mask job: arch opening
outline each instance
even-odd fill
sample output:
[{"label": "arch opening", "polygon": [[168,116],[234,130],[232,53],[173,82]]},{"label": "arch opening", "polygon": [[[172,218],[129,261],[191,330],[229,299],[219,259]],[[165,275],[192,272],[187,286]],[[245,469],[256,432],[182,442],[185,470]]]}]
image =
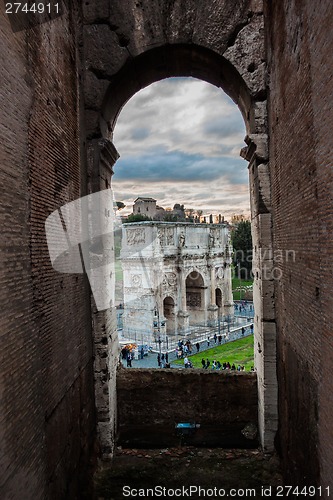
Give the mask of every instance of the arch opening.
[{"label": "arch opening", "polygon": [[222,292],[220,288],[216,288],[215,293],[215,301],[216,305],[219,309],[219,316],[221,313],[223,303],[222,296]]},{"label": "arch opening", "polygon": [[164,298],[163,303],[163,309],[164,317],[166,321],[166,333],[170,335],[171,334],[175,334],[176,325],[175,322],[175,303],[174,299],[170,296]]},{"label": "arch opening", "polygon": [[102,106],[102,111],[100,121],[100,129],[103,136],[112,141],[114,128],[121,109],[134,94],[153,83],[171,77],[193,77],[207,82],[223,90],[235,103],[239,108],[243,117],[247,134],[255,133],[255,122],[253,108],[253,98],[262,100],[264,96],[252,96],[242,77],[232,64],[226,59],[210,49],[196,45],[174,44],[163,46],[148,50],[128,61],[112,80],[106,92]]},{"label": "arch opening", "polygon": [[186,302],[187,310],[189,313],[189,325],[204,325],[206,322],[206,307],[205,293],[206,286],[205,288],[203,276],[197,271],[195,270],[188,274],[185,282],[186,286]]},{"label": "arch opening", "polygon": [[[87,138],[96,139],[102,136],[112,142],[114,128],[121,109],[130,98],[141,89],[156,81],[173,76],[193,76],[223,89],[238,106],[242,114],[247,132],[246,143],[242,156],[250,162],[250,182],[254,195],[251,199],[254,224],[254,244],[260,253],[260,246],[272,247],[272,238],[270,230],[262,236],[264,223],[270,227],[270,183],[263,167],[258,175],[257,167],[262,164],[266,169],[268,161],[266,95],[263,84],[258,86],[261,90],[250,90],[237,69],[222,56],[209,49],[192,44],[174,44],[159,47],[146,51],[126,62],[118,73],[113,75],[101,108],[99,127],[91,128],[95,131]],[[276,429],[277,412],[276,379],[274,374],[264,369],[266,361],[263,357],[261,348],[257,355],[259,402],[259,422],[261,443],[267,449],[273,449],[273,434],[272,429]],[[274,284],[263,278],[259,268],[256,275],[258,277],[254,292],[257,297],[259,313],[256,318],[257,344],[263,346],[275,355],[274,339],[271,334],[271,320],[264,321],[266,306],[262,301],[267,289],[271,290]],[[268,384],[273,388],[266,394],[264,389]],[[260,184],[269,186],[264,194]],[[231,307],[226,301],[224,307]]]}]

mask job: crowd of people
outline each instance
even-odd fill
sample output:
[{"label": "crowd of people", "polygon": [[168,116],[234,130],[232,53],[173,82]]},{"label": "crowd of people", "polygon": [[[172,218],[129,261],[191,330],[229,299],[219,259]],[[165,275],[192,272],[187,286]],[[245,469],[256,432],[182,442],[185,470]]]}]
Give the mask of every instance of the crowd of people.
[{"label": "crowd of people", "polygon": [[164,353],[158,353],[157,356],[157,363],[159,368],[170,368],[169,357],[168,352]]},{"label": "crowd of people", "polygon": [[[179,359],[183,358],[194,353],[199,353],[201,346],[200,342],[196,342],[193,346],[190,340],[184,341],[185,340],[180,340],[176,349],[176,358]],[[227,334],[219,334],[219,336],[216,332],[212,338],[214,343],[213,345],[221,345],[223,338]],[[207,343],[207,348],[211,347],[210,346],[210,338],[211,337],[207,336],[206,343]],[[242,336],[244,336],[246,332],[245,327],[242,327]],[[250,327],[251,335],[253,332],[253,324],[251,324]]]},{"label": "crowd of people", "polygon": [[244,300],[239,303],[235,303],[234,306],[235,312],[237,312],[242,313],[253,312],[253,305],[252,303],[248,304],[247,300]]}]

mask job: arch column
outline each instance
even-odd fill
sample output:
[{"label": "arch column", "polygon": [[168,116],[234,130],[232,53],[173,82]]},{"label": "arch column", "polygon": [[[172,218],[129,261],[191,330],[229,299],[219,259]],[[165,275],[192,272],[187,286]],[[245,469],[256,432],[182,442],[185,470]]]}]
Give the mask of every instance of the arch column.
[{"label": "arch column", "polygon": [[[110,459],[114,449],[116,426],[116,375],[119,353],[115,304],[115,296],[114,277],[108,266],[98,268],[103,286],[101,293],[106,294],[105,301],[111,306],[107,309],[98,312],[92,294],[91,300],[93,339],[94,359],[94,374],[95,396],[97,427],[97,437],[104,459]],[[119,157],[118,153],[113,144],[108,139],[97,139],[87,142],[87,166],[89,194],[98,192],[110,188],[113,171],[113,166]],[[113,252],[113,246],[107,249],[103,248],[104,259],[106,251]],[[109,209],[112,216],[114,208],[112,204]],[[113,255],[110,256],[109,262],[113,261]],[[108,236],[113,239],[113,234]]]},{"label": "arch column", "polygon": [[242,150],[241,154],[249,163],[251,208],[251,222],[253,245],[253,270],[254,276],[253,297],[255,314],[254,323],[254,353],[258,384],[258,418],[260,439],[263,448],[267,451],[272,451],[274,447],[274,440],[278,425],[277,386],[276,361],[276,327],[274,293],[275,284],[274,279],[272,225],[270,180],[269,167],[268,136],[264,134],[254,134],[244,139],[248,146]]},{"label": "arch column", "polygon": [[215,290],[216,283],[215,282],[215,267],[213,263],[211,263],[210,266],[210,304],[208,307],[208,326],[217,326],[218,320],[218,306],[216,305]]},{"label": "arch column", "polygon": [[178,329],[179,333],[186,333],[189,329],[189,314],[187,310],[186,293],[186,274],[182,264],[179,281],[180,285],[180,295],[179,297],[180,309],[178,312]]}]

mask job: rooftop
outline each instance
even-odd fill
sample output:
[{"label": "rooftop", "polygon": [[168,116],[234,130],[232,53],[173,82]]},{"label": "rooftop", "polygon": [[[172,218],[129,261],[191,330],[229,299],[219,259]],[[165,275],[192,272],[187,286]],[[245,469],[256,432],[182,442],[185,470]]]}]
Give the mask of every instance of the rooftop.
[{"label": "rooftop", "polygon": [[158,201],[154,199],[149,197],[138,197],[138,198],[134,200],[134,204],[135,203],[138,201],[151,201],[155,202]]}]

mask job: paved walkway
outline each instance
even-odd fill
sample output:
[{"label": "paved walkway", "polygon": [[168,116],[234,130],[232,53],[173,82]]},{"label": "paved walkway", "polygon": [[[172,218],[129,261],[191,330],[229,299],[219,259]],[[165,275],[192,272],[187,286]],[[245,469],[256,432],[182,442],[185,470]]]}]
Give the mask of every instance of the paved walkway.
[{"label": "paved walkway", "polygon": [[[157,361],[158,351],[154,351],[143,357],[144,359],[132,360],[132,368],[159,368]],[[200,347],[199,353],[218,345],[219,345],[218,341],[214,344],[214,338],[210,338],[209,346],[207,340],[199,341]],[[170,364],[177,359],[175,350],[173,350],[168,352],[169,360]],[[171,364],[171,368],[183,368],[183,365],[173,365]],[[192,354],[196,354],[198,352],[194,344],[193,347]],[[122,363],[125,368],[127,364],[126,360],[121,359]],[[250,330],[248,327],[246,330],[246,335],[250,335]],[[235,338],[231,338],[229,342],[235,340]],[[241,334],[236,338],[242,338]],[[222,342],[222,343],[228,343],[226,342]],[[163,349],[161,352],[163,353]]]}]

